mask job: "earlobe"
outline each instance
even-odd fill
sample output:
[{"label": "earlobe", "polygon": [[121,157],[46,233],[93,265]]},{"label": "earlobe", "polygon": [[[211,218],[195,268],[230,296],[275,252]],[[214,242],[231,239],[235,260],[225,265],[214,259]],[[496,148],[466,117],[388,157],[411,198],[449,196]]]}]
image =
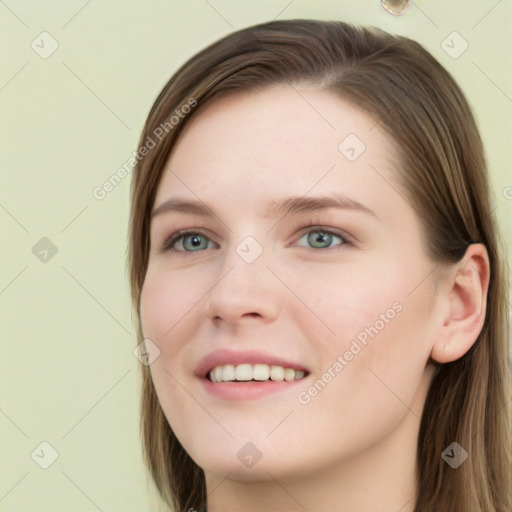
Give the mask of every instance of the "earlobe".
[{"label": "earlobe", "polygon": [[483,244],[476,243],[470,245],[461,261],[453,265],[452,270],[446,274],[442,288],[444,295],[446,307],[442,314],[443,323],[439,327],[437,339],[432,349],[431,358],[440,363],[452,362],[463,356],[475,343],[485,322],[487,294],[489,284],[490,268],[487,250]]}]

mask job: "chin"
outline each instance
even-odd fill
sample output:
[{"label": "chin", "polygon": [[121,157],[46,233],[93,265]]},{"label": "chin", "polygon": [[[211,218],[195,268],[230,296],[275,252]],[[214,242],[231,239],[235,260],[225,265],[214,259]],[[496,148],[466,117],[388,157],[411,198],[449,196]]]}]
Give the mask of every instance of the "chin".
[{"label": "chin", "polygon": [[230,450],[221,450],[217,453],[210,451],[207,458],[200,456],[194,461],[207,473],[231,480],[243,482],[258,481],[269,481],[275,478],[284,480],[297,478],[304,474],[304,468],[301,468],[305,461],[301,458],[299,461],[293,456],[289,458],[284,457],[282,453],[274,452],[272,455],[261,452],[261,458],[250,460],[249,454],[251,449],[246,447],[241,450],[231,452]]}]

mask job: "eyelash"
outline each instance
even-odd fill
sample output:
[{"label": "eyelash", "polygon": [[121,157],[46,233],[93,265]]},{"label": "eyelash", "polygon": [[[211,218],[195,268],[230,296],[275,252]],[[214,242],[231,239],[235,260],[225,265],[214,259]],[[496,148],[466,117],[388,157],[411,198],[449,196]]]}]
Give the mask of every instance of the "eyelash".
[{"label": "eyelash", "polygon": [[[189,228],[172,233],[163,243],[161,248],[162,252],[186,253],[203,252],[205,249],[197,251],[188,251],[175,249],[173,245],[181,239],[189,235],[199,235],[214,243],[201,229],[192,230],[190,227]],[[307,230],[301,234],[300,238],[313,232],[320,232],[338,237],[342,242],[329,248],[321,248],[307,247],[307,248],[325,253],[339,250],[346,245],[350,245],[350,243],[347,239],[346,235],[343,235],[327,227],[315,224],[311,224],[302,227]]]}]

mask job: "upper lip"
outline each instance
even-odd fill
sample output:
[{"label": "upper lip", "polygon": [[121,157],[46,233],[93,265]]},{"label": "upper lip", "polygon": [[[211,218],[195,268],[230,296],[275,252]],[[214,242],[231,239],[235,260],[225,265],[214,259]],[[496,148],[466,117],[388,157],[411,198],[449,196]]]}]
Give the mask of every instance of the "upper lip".
[{"label": "upper lip", "polygon": [[232,364],[235,366],[246,363],[253,364],[264,364],[282,366],[285,368],[292,368],[296,370],[301,370],[308,374],[309,372],[304,366],[296,362],[292,361],[263,352],[254,350],[240,351],[235,351],[227,349],[221,349],[210,353],[203,357],[196,366],[194,372],[196,376],[203,378],[207,376],[209,372],[217,366]]}]

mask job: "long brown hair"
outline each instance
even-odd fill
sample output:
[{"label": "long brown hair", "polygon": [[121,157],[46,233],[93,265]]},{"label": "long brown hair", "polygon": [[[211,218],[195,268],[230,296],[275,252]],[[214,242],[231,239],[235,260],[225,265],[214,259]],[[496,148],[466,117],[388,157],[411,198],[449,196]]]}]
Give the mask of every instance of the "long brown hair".
[{"label": "long brown hair", "polygon": [[[398,178],[421,222],[429,255],[433,261],[451,263],[461,260],[469,243],[480,242],[487,248],[491,269],[485,323],[475,344],[462,358],[448,364],[437,364],[421,420],[417,454],[418,493],[414,512],[507,512],[511,511],[510,366],[507,305],[508,283],[502,245],[490,203],[489,181],[482,142],[467,100],[450,74],[417,42],[376,29],[363,28],[336,21],[288,20],[261,24],[232,33],[191,57],[168,81],[150,111],[140,141],[138,159],[133,171],[128,259],[133,305],[137,321],[138,345],[143,339],[140,317],[140,295],[148,263],[150,213],[165,163],[185,125],[209,100],[238,91],[262,90],[276,84],[305,85],[333,92],[372,116],[397,144],[399,163]],[[204,472],[189,456],[175,436],[159,404],[148,367],[142,364],[141,431],[145,461],[163,501],[180,512],[206,509],[206,489]],[[456,470],[447,465],[440,455],[455,440],[469,453],[469,458]]]}]

